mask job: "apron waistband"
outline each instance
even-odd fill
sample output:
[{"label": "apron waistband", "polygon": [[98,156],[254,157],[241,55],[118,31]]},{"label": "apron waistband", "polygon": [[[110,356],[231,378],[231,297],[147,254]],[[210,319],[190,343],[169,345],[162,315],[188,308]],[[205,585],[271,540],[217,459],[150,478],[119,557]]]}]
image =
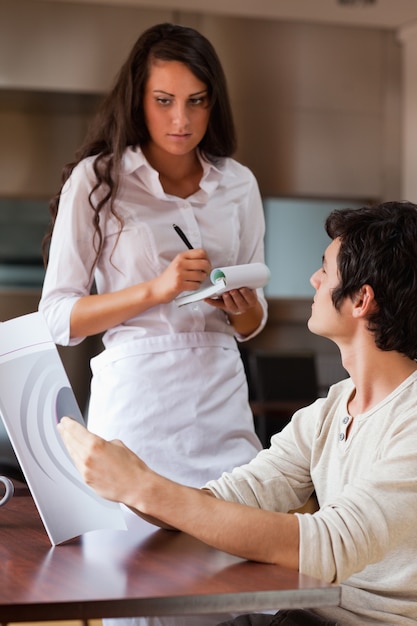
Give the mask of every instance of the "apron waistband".
[{"label": "apron waistband", "polygon": [[93,358],[91,362],[92,369],[94,363],[99,364],[101,368],[108,363],[113,363],[119,359],[142,354],[148,354],[178,350],[197,348],[222,347],[220,348],[238,350],[236,340],[232,335],[216,332],[193,332],[189,333],[181,333],[133,339],[107,348],[101,353]]}]

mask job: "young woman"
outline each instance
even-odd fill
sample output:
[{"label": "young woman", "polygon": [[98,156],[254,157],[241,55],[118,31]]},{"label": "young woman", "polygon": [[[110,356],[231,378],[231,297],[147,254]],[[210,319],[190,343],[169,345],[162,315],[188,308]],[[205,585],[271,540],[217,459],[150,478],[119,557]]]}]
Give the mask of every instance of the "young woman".
[{"label": "young woman", "polygon": [[[89,428],[107,439],[120,438],[157,471],[190,485],[198,485],[251,459],[261,447],[254,431],[244,370],[235,339],[243,342],[263,330],[268,310],[262,290],[239,289],[225,293],[222,297],[179,307],[174,300],[179,294],[199,288],[214,267],[263,261],[264,218],[259,190],[252,172],[231,158],[235,148],[234,128],[223,69],[210,42],[194,29],[170,24],[153,26],[139,37],[101,108],[75,163],[65,166],[63,187],[51,203],[52,225],[44,244],[48,263],[40,306],[57,344],[76,345],[89,335],[103,333],[104,351],[92,360],[93,375],[88,420]],[[172,226],[178,225],[190,242],[188,248]]]}]

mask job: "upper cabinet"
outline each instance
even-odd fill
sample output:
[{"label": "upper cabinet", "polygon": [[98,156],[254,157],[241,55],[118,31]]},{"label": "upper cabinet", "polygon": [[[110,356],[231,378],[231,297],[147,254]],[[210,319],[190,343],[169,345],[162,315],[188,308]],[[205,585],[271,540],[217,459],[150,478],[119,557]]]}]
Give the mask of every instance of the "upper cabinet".
[{"label": "upper cabinet", "polygon": [[391,198],[400,196],[401,49],[393,31],[380,28],[345,26],[197,13],[151,8],[136,8],[121,1],[117,6],[108,4],[30,0],[0,0],[0,196],[51,196],[59,187],[62,165],[71,160],[84,135],[101,94],[108,90],[137,36],[150,25],[163,21],[176,21],[196,27],[213,42],[226,70],[238,133],[238,158],[255,172],[263,196],[308,197]]}]

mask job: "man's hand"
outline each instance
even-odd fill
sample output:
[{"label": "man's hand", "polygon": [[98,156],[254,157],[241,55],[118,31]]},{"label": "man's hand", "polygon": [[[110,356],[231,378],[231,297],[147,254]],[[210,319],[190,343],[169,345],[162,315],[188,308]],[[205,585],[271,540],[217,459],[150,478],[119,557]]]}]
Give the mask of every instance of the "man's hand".
[{"label": "man's hand", "polygon": [[[116,440],[109,442],[90,432],[83,425],[68,417],[63,417],[57,427],[66,447],[76,466],[87,484],[91,487],[101,496],[109,500],[120,502],[130,505],[130,501],[132,497],[132,487],[148,468],[137,456],[120,441]],[[135,478],[137,472],[138,478]]]}]

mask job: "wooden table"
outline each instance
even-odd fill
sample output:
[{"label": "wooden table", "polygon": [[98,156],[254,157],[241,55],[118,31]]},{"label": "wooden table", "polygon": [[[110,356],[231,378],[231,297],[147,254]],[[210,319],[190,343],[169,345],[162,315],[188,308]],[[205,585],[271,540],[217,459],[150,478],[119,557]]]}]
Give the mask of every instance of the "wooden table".
[{"label": "wooden table", "polygon": [[75,619],[205,613],[238,612],[284,608],[338,605],[340,598],[340,589],[281,567],[245,561],[209,547],[186,534],[158,529],[138,519],[133,522],[138,526],[125,531],[94,531],[63,545],[52,548],[33,501],[25,487],[17,487],[15,495],[9,503],[0,509],[0,622]]}]

